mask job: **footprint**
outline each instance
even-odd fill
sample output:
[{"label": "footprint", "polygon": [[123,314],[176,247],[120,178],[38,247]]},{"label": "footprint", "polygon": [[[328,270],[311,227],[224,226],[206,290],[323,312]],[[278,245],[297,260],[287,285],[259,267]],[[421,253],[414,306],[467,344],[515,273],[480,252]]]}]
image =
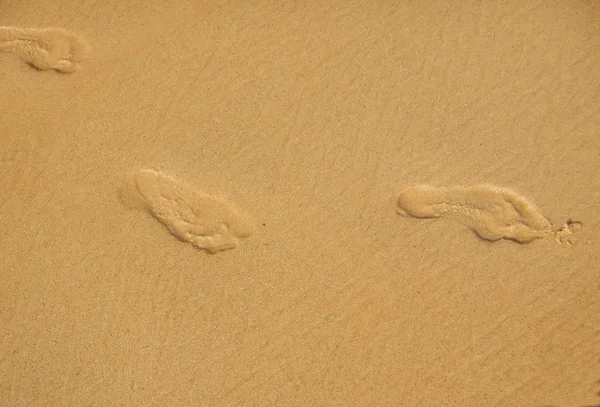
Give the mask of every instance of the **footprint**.
[{"label": "footprint", "polygon": [[565,244],[572,246],[577,243],[578,240],[576,234],[582,227],[583,223],[578,221],[574,221],[570,219],[565,222],[563,226],[556,231],[555,232],[555,238],[558,243]]},{"label": "footprint", "polygon": [[400,214],[420,218],[449,218],[457,220],[472,230],[483,239],[491,241],[507,239],[522,243],[526,243],[553,234],[550,222],[539,212],[535,205],[522,196],[508,189],[490,185],[482,184],[470,186],[459,186],[446,188],[423,185],[413,186],[403,189],[397,200],[397,209]]},{"label": "footprint", "polygon": [[143,169],[133,175],[127,187],[121,190],[121,198],[127,206],[145,210],[166,227],[173,236],[198,248],[211,253],[235,248],[238,244],[240,238],[250,236],[256,230],[253,222],[239,209],[230,202],[222,198],[202,193],[158,171],[151,169]]},{"label": "footprint", "polygon": [[40,70],[47,70],[52,69],[65,73],[70,73],[79,69],[79,63],[86,59],[89,52],[89,45],[78,35],[61,28],[49,28],[41,29],[23,28],[0,26],[0,52],[11,52],[19,57],[25,62]]}]

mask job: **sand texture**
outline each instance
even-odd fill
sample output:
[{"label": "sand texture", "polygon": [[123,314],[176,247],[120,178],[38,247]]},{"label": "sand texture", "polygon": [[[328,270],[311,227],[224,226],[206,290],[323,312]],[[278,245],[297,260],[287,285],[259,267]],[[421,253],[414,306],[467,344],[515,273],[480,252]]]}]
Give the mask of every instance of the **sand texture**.
[{"label": "sand texture", "polygon": [[39,2],[0,1],[0,406],[323,406],[576,407],[600,405],[600,5],[598,1],[286,1],[43,1]]}]

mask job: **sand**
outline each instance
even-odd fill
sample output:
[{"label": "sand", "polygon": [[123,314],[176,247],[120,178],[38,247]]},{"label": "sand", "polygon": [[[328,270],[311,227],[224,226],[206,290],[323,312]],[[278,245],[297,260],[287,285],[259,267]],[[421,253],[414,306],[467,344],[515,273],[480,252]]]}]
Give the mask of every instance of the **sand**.
[{"label": "sand", "polygon": [[600,404],[600,5],[593,1],[340,1],[68,2],[60,0],[30,3],[0,0],[0,308],[0,406],[580,406]]}]

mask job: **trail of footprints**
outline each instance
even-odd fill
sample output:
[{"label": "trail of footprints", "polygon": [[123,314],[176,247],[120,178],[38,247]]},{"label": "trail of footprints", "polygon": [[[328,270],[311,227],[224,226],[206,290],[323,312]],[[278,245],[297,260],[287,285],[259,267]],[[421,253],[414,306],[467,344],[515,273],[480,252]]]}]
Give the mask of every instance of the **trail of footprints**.
[{"label": "trail of footprints", "polygon": [[[397,210],[399,214],[417,218],[447,218],[457,220],[485,240],[492,241],[507,239],[522,243],[526,243],[549,236],[554,236],[559,243],[571,243],[572,235],[582,224],[570,221],[554,232],[550,223],[539,211],[533,203],[511,190],[491,185],[482,184],[473,186],[437,187],[423,185],[411,186],[402,190],[397,200]],[[237,247],[242,238],[250,236],[255,230],[255,225],[244,212],[226,199],[203,193],[159,171],[152,169],[144,169],[133,174],[126,187],[121,192],[122,201],[128,206],[146,211],[166,228],[175,237],[209,253],[215,253]]]},{"label": "trail of footprints", "polygon": [[65,73],[70,73],[79,69],[79,64],[86,59],[89,52],[89,46],[85,40],[76,34],[61,28],[45,28],[41,29],[0,26],[0,52],[11,53],[17,56],[30,65],[40,70],[54,70]]},{"label": "trail of footprints", "polygon": [[[580,222],[570,221],[554,232],[551,224],[529,200],[509,189],[485,184],[469,186],[439,187],[424,185],[409,186],[403,189],[397,198],[397,212],[402,215],[418,218],[445,218],[454,219],[470,229],[482,239],[492,241],[507,239],[522,243],[526,243],[549,236],[554,236],[559,243],[571,243],[573,234],[582,226]],[[171,234],[181,240],[210,253],[236,248],[241,238],[251,235],[256,228],[246,214],[230,202],[222,198],[202,193],[156,170],[144,169],[133,175],[129,190],[122,195],[129,206],[144,209],[168,229]],[[90,46],[78,35],[61,28],[51,28],[37,29],[0,26],[0,52],[12,53],[39,70],[54,70],[70,74],[80,68],[79,64],[87,58]]]}]

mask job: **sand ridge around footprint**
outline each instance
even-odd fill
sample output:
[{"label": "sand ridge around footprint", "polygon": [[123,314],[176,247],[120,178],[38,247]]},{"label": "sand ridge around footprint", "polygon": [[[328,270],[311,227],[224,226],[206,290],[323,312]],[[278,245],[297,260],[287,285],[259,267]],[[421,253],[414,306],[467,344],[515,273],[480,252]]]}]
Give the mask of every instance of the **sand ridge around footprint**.
[{"label": "sand ridge around footprint", "polygon": [[480,238],[490,241],[507,239],[522,243],[526,243],[553,234],[551,224],[539,211],[535,205],[524,197],[509,189],[486,184],[479,184],[470,186],[438,187],[426,185],[417,185],[404,188],[400,193],[397,200],[397,210],[401,215],[419,218],[448,218],[457,220],[477,234]]},{"label": "sand ridge around footprint", "polygon": [[240,238],[249,236],[255,231],[255,225],[243,211],[226,199],[200,192],[174,178],[154,169],[143,169],[132,175],[125,190],[121,190],[121,196],[123,203],[130,207],[145,210],[168,229],[171,234],[177,238],[209,253],[213,253],[237,247]]},{"label": "sand ridge around footprint", "polygon": [[61,28],[44,28],[40,29],[0,26],[0,52],[15,54],[25,62],[39,70],[54,70],[65,73],[71,73],[79,69],[79,64],[87,58],[90,49],[88,43],[79,35]]}]

